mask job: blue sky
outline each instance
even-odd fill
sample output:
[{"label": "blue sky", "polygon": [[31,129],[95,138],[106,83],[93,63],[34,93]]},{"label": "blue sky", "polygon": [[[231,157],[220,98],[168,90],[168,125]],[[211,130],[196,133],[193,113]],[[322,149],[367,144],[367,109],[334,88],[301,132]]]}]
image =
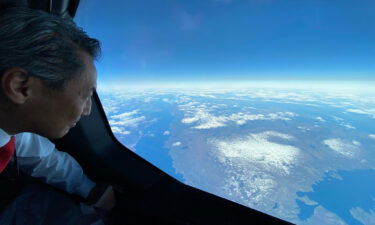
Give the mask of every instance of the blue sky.
[{"label": "blue sky", "polygon": [[101,40],[103,48],[103,56],[97,64],[100,80],[105,81],[141,81],[154,82],[209,81],[277,80],[375,80],[375,1],[371,0],[191,0],[163,0],[93,1],[82,1],[75,21],[92,36]]}]

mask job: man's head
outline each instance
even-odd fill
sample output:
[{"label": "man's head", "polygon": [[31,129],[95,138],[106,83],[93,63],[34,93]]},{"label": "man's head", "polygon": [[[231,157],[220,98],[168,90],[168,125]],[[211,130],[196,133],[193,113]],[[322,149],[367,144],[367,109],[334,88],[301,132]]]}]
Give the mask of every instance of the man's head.
[{"label": "man's head", "polygon": [[0,123],[0,127],[11,134],[22,132],[33,132],[51,138],[59,138],[66,134],[69,130],[81,117],[90,113],[92,93],[96,87],[96,71],[93,62],[101,49],[98,41],[89,37],[70,20],[51,15],[46,13],[25,8],[10,8],[0,11]]}]

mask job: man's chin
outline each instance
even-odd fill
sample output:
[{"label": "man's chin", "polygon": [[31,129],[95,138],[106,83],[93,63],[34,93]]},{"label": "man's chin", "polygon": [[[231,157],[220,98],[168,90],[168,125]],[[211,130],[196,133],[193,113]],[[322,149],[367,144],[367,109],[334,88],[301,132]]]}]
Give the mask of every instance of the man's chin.
[{"label": "man's chin", "polygon": [[62,131],[57,133],[58,132],[48,135],[49,136],[45,136],[50,139],[59,139],[65,136],[69,132],[71,128],[70,127],[63,130]]}]

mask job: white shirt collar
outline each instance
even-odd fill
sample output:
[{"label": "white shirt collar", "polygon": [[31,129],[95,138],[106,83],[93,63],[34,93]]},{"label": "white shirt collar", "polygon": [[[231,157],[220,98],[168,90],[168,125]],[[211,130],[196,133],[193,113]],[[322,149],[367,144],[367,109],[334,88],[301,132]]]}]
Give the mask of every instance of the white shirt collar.
[{"label": "white shirt collar", "polygon": [[8,143],[11,137],[10,135],[5,132],[5,131],[0,128],[0,147],[2,147]]}]

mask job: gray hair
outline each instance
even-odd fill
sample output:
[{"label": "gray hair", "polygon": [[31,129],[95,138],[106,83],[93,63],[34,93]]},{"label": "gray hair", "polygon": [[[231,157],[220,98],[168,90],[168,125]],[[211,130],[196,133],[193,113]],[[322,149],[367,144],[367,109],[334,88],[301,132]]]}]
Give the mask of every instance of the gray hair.
[{"label": "gray hair", "polygon": [[20,67],[26,70],[30,76],[34,76],[44,80],[49,87],[56,89],[62,89],[67,81],[80,74],[84,67],[83,59],[79,52],[86,52],[95,59],[100,53],[100,45],[99,41],[90,37],[70,19],[63,18],[40,11],[21,7],[14,7],[0,10],[0,76],[6,70],[13,67]]}]

